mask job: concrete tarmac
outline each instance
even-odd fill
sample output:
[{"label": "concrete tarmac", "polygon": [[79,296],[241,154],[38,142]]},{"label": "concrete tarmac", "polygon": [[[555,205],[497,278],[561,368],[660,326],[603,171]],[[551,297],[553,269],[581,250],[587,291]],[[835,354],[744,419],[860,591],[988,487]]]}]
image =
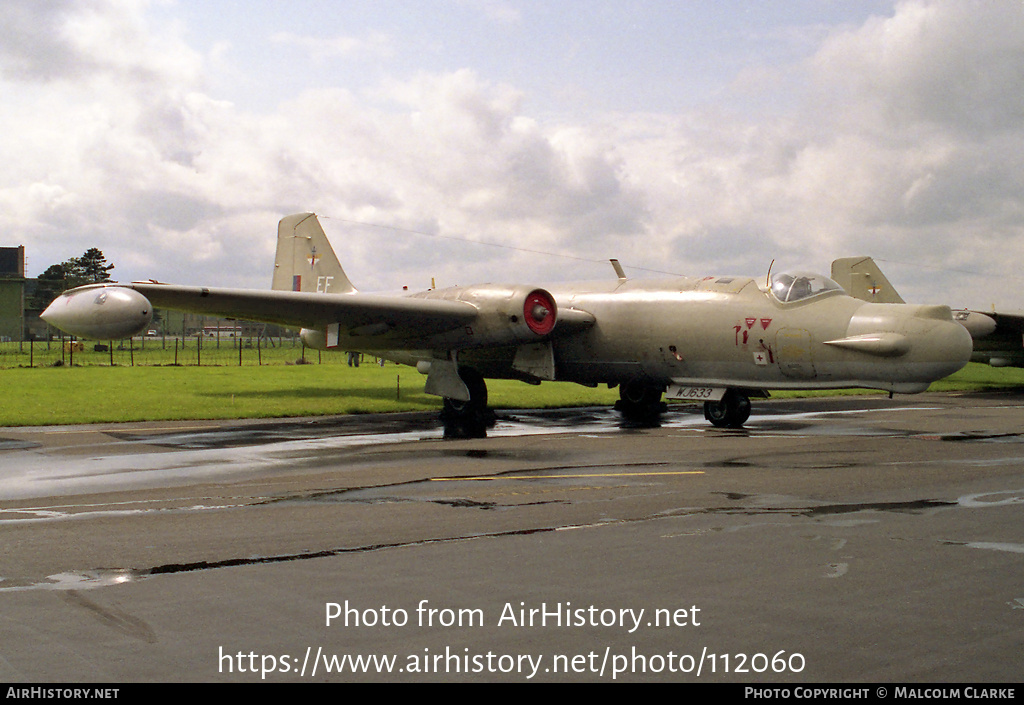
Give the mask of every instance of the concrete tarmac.
[{"label": "concrete tarmac", "polygon": [[429,414],[259,422],[164,423],[0,430],[0,682],[269,681],[648,681],[769,683],[852,682],[1018,682],[1024,669],[1020,645],[1024,618],[1024,406],[1019,396],[997,393],[758,402],[745,430],[713,430],[694,408],[673,407],[659,428],[622,428],[612,411],[507,412],[487,440],[444,440]]}]

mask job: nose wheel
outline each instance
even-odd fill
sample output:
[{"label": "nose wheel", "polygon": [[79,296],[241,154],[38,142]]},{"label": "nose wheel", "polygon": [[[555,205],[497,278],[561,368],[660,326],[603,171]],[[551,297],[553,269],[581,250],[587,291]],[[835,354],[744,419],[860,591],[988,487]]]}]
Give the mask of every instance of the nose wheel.
[{"label": "nose wheel", "polygon": [[712,425],[722,428],[741,428],[748,419],[751,412],[751,404],[748,396],[730,388],[725,394],[721,400],[716,402],[707,401],[704,405],[704,416]]}]

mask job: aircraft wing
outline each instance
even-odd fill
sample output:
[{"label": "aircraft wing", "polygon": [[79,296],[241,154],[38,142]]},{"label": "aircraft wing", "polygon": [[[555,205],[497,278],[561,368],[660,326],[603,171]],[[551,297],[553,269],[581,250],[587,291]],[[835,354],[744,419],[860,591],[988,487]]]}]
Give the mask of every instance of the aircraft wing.
[{"label": "aircraft wing", "polygon": [[[454,353],[466,349],[513,348],[519,367],[536,376],[553,373],[552,335],[573,334],[596,324],[595,316],[569,305],[562,309],[549,291],[525,284],[484,284],[392,296],[358,292],[345,273],[315,215],[302,213],[282,218],[278,230],[278,245],[272,287],[270,291],[169,285],[153,281],[125,284],[111,283],[83,286],[60,295],[40,316],[49,323],[79,337],[97,340],[114,340],[136,335],[150,325],[154,308],[177,310],[224,318],[269,322],[303,330],[303,340],[313,348],[372,351],[438,351],[455,378]],[[468,395],[460,381],[458,394]]]},{"label": "aircraft wing", "polygon": [[[370,350],[410,350],[497,347],[544,341],[554,330],[557,316],[560,334],[577,332],[596,323],[593,315],[570,307],[559,312],[553,296],[544,290],[525,286],[484,285],[468,289],[425,292],[407,297],[375,294],[235,289],[171,285],[154,282],[93,284],[65,292],[40,315],[44,320],[68,332],[87,339],[110,340],[135,335],[149,325],[154,307],[225,318],[269,322],[324,334],[327,347]],[[471,296],[471,302],[454,297]]]},{"label": "aircraft wing", "polygon": [[155,307],[193,312],[213,316],[273,323],[300,328],[323,328],[332,323],[348,330],[371,327],[378,333],[386,332],[392,337],[408,337],[429,335],[466,325],[476,318],[479,310],[465,302],[356,293],[334,294],[196,287],[134,282],[120,287],[133,289],[144,295]]},{"label": "aircraft wing", "polygon": [[66,292],[56,299],[40,316],[49,323],[79,337],[98,340],[119,339],[137,334],[149,325],[154,307],[219,317],[275,323],[291,327],[334,332],[348,338],[373,339],[377,342],[401,342],[401,348],[469,327],[480,317],[481,311],[470,303],[443,299],[351,293],[341,294],[197,287],[136,282],[129,284],[112,283],[84,286]]}]

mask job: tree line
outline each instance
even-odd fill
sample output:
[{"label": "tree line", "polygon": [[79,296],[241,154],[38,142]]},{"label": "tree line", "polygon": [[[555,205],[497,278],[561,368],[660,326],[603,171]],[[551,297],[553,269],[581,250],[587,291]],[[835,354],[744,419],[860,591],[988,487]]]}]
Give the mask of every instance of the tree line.
[{"label": "tree line", "polygon": [[44,308],[54,299],[66,290],[87,284],[111,281],[110,272],[115,268],[114,264],[108,262],[103,253],[97,248],[89,248],[82,256],[71,258],[61,263],[52,265],[37,277],[37,285],[31,307],[40,309]]}]

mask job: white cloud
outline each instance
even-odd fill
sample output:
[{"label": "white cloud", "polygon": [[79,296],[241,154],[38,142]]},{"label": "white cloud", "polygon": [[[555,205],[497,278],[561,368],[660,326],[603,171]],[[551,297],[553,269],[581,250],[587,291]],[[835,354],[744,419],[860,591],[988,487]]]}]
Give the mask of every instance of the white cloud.
[{"label": "white cloud", "polygon": [[174,27],[162,32],[154,31],[145,20],[144,11],[149,4],[146,0],[83,0],[72,3],[32,0],[6,0],[0,7],[0,70],[6,78],[28,81],[83,80],[102,74],[135,83],[171,80],[194,80],[200,67],[199,57],[175,34]]},{"label": "white cloud", "polygon": [[270,37],[272,43],[297,46],[307,53],[314,61],[321,62],[336,58],[387,58],[394,55],[393,39],[385,33],[375,32],[364,38],[344,36],[325,38],[299,35],[291,32],[277,32]]},{"label": "white cloud", "polygon": [[522,20],[522,15],[519,9],[514,5],[506,0],[455,0],[457,4],[465,6],[481,13],[490,20],[505,24],[517,24]]},{"label": "white cloud", "polygon": [[[997,3],[906,2],[891,16],[831,32],[810,60],[791,68],[805,77],[796,98],[757,89],[750,98],[773,103],[767,115],[695,108],[684,114],[626,113],[585,120],[532,113],[522,87],[493,82],[470,68],[389,78],[362,94],[340,84],[288,96],[266,115],[247,112],[210,94],[203,79],[208,66],[176,33],[147,25],[144,2],[108,0],[62,6],[16,0],[1,9],[0,86],[18,99],[0,104],[0,128],[17,139],[0,142],[0,227],[23,239],[38,270],[96,245],[102,248],[123,276],[209,284],[267,286],[277,218],[303,209],[320,212],[351,277],[365,289],[424,285],[431,274],[442,284],[501,279],[545,281],[610,275],[605,259],[616,255],[628,266],[686,273],[764,273],[771,258],[824,270],[833,257],[857,254],[922,265],[890,275],[909,298],[986,305],[992,301],[1019,306],[1018,285],[1000,291],[984,277],[961,281],[968,290],[959,296],[935,271],[980,270],[1013,277],[1024,252],[1024,126],[1020,123],[1024,34],[1017,17]],[[327,43],[323,56],[369,48]],[[43,43],[31,42],[35,26],[57,32]],[[597,261],[538,256],[537,250]],[[369,222],[401,230],[366,227],[349,221]],[[765,67],[763,75],[780,75],[781,67]]]},{"label": "white cloud", "polygon": [[978,137],[995,130],[1018,129],[1024,107],[1024,14],[1019,3],[945,0],[900,2],[892,18],[873,18],[862,27],[827,39],[813,61],[820,81],[830,86],[836,110],[853,107],[844,111],[848,123],[855,121],[867,129],[909,131],[924,124],[961,131],[968,137]]}]

